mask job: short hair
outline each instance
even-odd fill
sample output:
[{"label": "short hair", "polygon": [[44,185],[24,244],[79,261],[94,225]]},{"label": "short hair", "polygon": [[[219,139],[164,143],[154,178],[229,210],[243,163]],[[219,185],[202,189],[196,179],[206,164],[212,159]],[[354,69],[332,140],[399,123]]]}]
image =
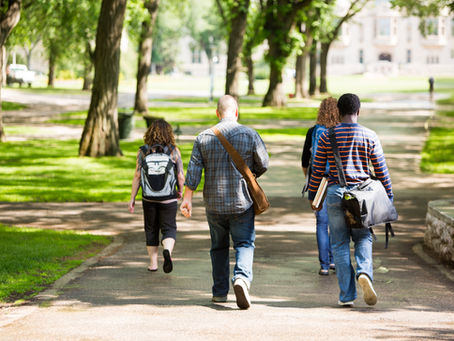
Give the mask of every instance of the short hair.
[{"label": "short hair", "polygon": [[347,94],[344,94],[338,99],[337,106],[338,107],[340,116],[353,115],[357,113],[359,111],[360,107],[360,100],[358,96],[354,94],[349,93],[345,93]]},{"label": "short hair", "polygon": [[238,104],[236,100],[233,96],[229,95],[223,95],[219,100],[217,106],[217,110],[219,114],[223,117],[234,116],[238,108]]}]

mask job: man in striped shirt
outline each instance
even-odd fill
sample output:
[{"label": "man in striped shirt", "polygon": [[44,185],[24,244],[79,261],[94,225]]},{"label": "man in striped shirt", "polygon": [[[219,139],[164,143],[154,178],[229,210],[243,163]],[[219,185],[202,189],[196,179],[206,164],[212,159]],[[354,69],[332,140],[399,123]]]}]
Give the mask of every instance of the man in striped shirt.
[{"label": "man in striped shirt", "polygon": [[[352,306],[357,296],[355,279],[357,279],[362,289],[365,302],[370,305],[376,304],[377,296],[372,284],[373,278],[372,237],[370,229],[350,229],[346,226],[341,201],[344,193],[369,178],[369,163],[372,163],[377,178],[383,183],[389,198],[393,200],[392,186],[381,144],[375,132],[358,124],[360,101],[357,95],[351,94],[343,94],[338,101],[338,107],[342,122],[336,126],[334,130],[346,180],[347,186],[342,188],[339,184],[338,175],[328,131],[321,135],[317,151],[314,157],[312,165],[312,173],[309,185],[309,199],[313,210],[318,210],[311,204],[326,169],[326,163],[330,164],[327,196],[325,200],[328,210],[330,233],[334,259],[340,290],[338,305]],[[353,268],[350,257],[350,238],[354,243],[357,267],[356,272]]]}]

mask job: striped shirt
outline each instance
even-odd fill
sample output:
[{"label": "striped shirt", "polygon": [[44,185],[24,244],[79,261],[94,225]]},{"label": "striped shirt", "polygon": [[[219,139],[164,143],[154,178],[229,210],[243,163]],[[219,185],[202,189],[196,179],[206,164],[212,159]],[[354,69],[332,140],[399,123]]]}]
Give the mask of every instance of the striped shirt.
[{"label": "striped shirt", "polygon": [[[204,200],[207,211],[218,214],[240,214],[252,206],[252,201],[247,188],[247,183],[235,166],[229,155],[211,129],[207,129],[196,137],[187,171],[185,183],[191,190],[195,190],[200,182],[203,169],[205,173],[205,179],[203,192]],[[216,126],[220,131],[239,153],[252,172],[258,177],[268,169],[269,157],[264,143],[256,131],[240,124],[233,120],[222,119]]]},{"label": "striped shirt", "polygon": [[[358,184],[369,178],[369,161],[373,166],[376,177],[381,181],[385,188],[389,197],[393,199],[392,185],[381,144],[375,132],[356,123],[340,123],[335,128],[336,139],[343,166],[346,179],[347,185],[353,185]],[[326,161],[330,166],[330,170],[328,175],[329,179],[328,185],[338,184],[338,174],[329,137],[329,131],[325,131],[320,137],[318,148],[313,160],[312,167],[312,172],[309,184],[309,200],[313,200],[321,180],[326,168]]]}]

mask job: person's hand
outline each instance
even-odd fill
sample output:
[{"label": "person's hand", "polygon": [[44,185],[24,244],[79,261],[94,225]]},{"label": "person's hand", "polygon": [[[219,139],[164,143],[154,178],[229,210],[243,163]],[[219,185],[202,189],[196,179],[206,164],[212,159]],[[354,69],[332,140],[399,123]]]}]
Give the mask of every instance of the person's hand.
[{"label": "person's hand", "polygon": [[130,213],[134,213],[135,201],[134,199],[131,199],[129,203],[128,208]]},{"label": "person's hand", "polygon": [[178,200],[182,198],[182,193],[183,192],[179,191],[177,193],[177,198]]},{"label": "person's hand", "polygon": [[311,200],[309,200],[310,206],[311,204],[311,209],[315,211],[320,211],[323,207],[323,203],[320,204],[318,208],[313,205],[313,201]]},{"label": "person's hand", "polygon": [[192,202],[186,199],[183,199],[183,201],[180,207],[180,210],[181,212],[186,218],[190,218],[192,215]]}]

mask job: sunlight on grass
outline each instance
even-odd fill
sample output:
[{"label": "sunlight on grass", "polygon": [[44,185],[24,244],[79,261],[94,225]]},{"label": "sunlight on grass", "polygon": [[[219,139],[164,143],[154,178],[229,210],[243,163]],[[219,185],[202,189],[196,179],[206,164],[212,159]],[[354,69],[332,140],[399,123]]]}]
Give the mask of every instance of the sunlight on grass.
[{"label": "sunlight on grass", "polygon": [[21,125],[15,126],[6,125],[4,128],[6,135],[40,135],[48,131],[50,129],[46,127],[29,126]]},{"label": "sunlight on grass", "polygon": [[107,237],[69,231],[57,231],[26,228],[10,227],[0,224],[0,302],[11,302],[32,297],[72,269],[79,265],[86,259],[96,254],[112,240]]},{"label": "sunlight on grass", "polygon": [[454,173],[454,127],[449,128],[443,127],[435,127],[430,129],[430,134],[426,142],[422,152],[421,170],[425,172],[436,173]]},{"label": "sunlight on grass", "polygon": [[[209,125],[216,124],[218,120],[215,113],[216,107],[213,106],[209,107],[149,107],[150,116],[163,118],[173,125]],[[274,108],[270,107],[245,107],[240,109],[240,122],[245,124],[255,122],[262,120],[315,120],[317,113],[317,108],[297,107]],[[76,111],[78,112],[61,113],[58,118],[48,122],[60,124],[83,125],[88,111]],[[135,127],[146,127],[145,120],[139,115],[135,115]]]},{"label": "sunlight on grass", "polygon": [[[104,157],[100,158],[78,157],[78,141],[72,140],[67,141],[47,140],[31,140],[23,142],[8,142],[0,144],[0,184],[0,201],[21,201],[64,202],[105,201],[129,201],[132,177],[134,172],[137,152],[142,144],[141,140],[130,142],[120,142],[124,157]],[[192,148],[192,144],[184,144],[179,146],[182,152],[183,162],[187,166]]]},{"label": "sunlight on grass", "polygon": [[27,105],[22,104],[18,103],[10,102],[6,101],[2,101],[1,104],[1,110],[4,111],[23,110],[21,109],[27,108]]}]

